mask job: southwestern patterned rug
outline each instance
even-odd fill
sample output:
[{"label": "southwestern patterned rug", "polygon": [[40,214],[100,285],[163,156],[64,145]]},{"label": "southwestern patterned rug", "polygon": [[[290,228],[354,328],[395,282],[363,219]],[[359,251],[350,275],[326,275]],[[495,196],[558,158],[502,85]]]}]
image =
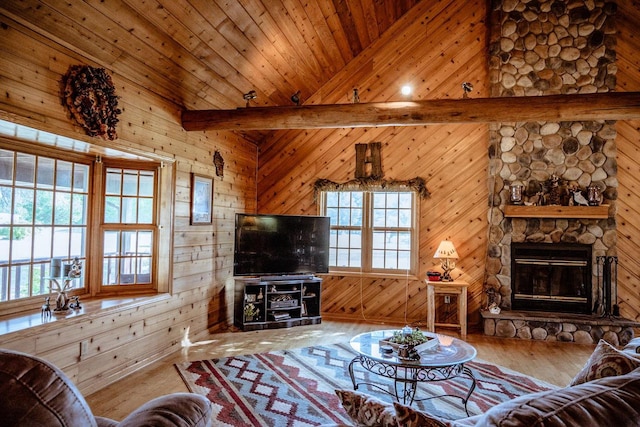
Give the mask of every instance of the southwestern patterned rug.
[{"label": "southwestern patterned rug", "polygon": [[[349,419],[343,410],[334,389],[353,389],[348,372],[348,364],[357,355],[347,343],[318,346],[178,364],[177,369],[191,391],[207,396],[214,405],[214,426],[314,426],[333,423],[349,423]],[[468,403],[468,410],[471,415],[482,413],[499,403],[520,395],[556,388],[552,385],[505,368],[477,360],[464,365],[470,368],[477,382],[477,386]],[[414,407],[445,418],[454,419],[467,417],[461,399],[456,397],[440,397],[414,403]],[[464,396],[469,389],[470,379],[462,378],[434,383],[420,383],[416,398],[445,395]],[[354,369],[358,381],[372,383],[392,393],[392,381],[367,372],[357,362]],[[358,390],[390,402],[392,397],[369,386],[360,386]]]}]

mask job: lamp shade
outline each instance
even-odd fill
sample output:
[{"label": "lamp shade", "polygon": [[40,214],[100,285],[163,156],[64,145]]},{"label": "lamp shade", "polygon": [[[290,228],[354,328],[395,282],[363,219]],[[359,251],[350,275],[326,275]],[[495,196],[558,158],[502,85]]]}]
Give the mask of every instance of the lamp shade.
[{"label": "lamp shade", "polygon": [[434,255],[434,259],[458,259],[459,257],[457,252],[452,242],[447,240],[442,240]]}]

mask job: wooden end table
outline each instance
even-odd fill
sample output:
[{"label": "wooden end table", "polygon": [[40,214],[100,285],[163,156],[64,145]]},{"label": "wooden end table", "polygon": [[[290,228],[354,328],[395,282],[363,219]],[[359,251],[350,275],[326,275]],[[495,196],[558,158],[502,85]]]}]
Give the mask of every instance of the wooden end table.
[{"label": "wooden end table", "polygon": [[[466,339],[467,331],[467,289],[469,285],[467,282],[461,280],[449,281],[431,281],[426,278],[427,292],[427,330],[431,332],[435,332],[435,326],[451,327],[460,328],[461,339]],[[435,323],[435,298],[436,294],[449,295],[454,295],[457,297],[458,309],[458,324],[446,323]]]}]

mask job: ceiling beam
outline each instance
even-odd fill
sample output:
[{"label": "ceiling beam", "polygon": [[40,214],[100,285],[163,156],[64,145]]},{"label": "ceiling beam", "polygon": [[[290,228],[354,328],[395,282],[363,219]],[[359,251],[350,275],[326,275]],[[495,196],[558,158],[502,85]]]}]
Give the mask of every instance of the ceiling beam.
[{"label": "ceiling beam", "polygon": [[187,110],[182,113],[182,125],[186,131],[211,130],[265,130],[399,126],[411,126],[450,123],[477,123],[531,121],[627,120],[640,118],[640,92],[610,92],[593,94],[520,97],[475,98],[397,102],[261,107],[251,107],[232,110]]}]

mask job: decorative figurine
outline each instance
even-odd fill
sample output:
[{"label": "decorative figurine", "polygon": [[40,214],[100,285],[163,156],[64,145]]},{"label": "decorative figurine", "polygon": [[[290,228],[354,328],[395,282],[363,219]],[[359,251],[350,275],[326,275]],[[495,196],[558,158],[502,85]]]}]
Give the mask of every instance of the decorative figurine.
[{"label": "decorative figurine", "polygon": [[76,278],[81,276],[82,270],[82,265],[78,257],[75,257],[71,265],[71,267],[69,273],[69,277],[73,277]]},{"label": "decorative figurine", "polygon": [[501,310],[499,306],[494,302],[489,306],[489,312],[492,314],[500,314]]},{"label": "decorative figurine", "polygon": [[41,313],[43,320],[46,319],[50,319],[52,314],[51,309],[50,302],[50,298],[48,295],[45,299],[45,304],[42,305],[41,309]]},{"label": "decorative figurine", "polygon": [[79,296],[71,296],[71,298],[69,298],[73,301],[69,304],[69,308],[72,309],[76,310],[82,308],[80,304]]},{"label": "decorative figurine", "polygon": [[572,190],[572,195],[573,193],[572,200],[573,200],[575,205],[579,205],[586,206],[589,204],[587,200],[583,195],[580,189],[574,189],[576,190]]},{"label": "decorative figurine", "polygon": [[600,192],[600,188],[598,186],[594,185],[590,185],[587,189],[587,194],[588,204],[591,206],[599,206],[602,202],[602,196]]},{"label": "decorative figurine", "polygon": [[559,184],[559,179],[554,173],[550,179],[548,183],[548,199],[547,201],[549,205],[561,205],[561,190]]}]

